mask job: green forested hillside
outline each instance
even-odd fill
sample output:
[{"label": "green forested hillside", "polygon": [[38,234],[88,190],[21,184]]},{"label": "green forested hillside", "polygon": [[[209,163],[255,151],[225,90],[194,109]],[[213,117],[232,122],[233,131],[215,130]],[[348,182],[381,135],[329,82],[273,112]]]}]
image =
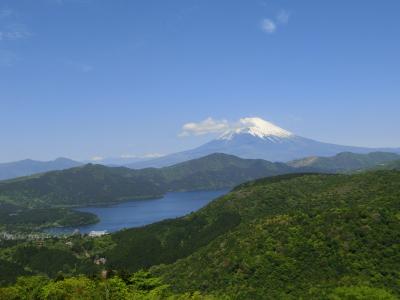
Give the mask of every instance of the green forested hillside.
[{"label": "green forested hillside", "polygon": [[121,167],[110,167],[89,164],[85,166],[61,171],[56,171],[0,182],[0,205],[8,205],[6,210],[0,213],[0,229],[17,231],[38,230],[45,227],[58,226],[76,226],[96,222],[97,218],[91,214],[78,212],[63,208],[96,204],[108,204],[128,199],[160,197],[169,191],[196,190],[207,190],[231,187],[246,181],[262,177],[301,171],[301,169],[292,168],[280,163],[272,163],[261,160],[249,160],[223,154],[213,154],[206,157],[182,163],[174,166],[158,169],[151,168],[139,170],[134,170]]},{"label": "green forested hillside", "polygon": [[217,153],[201,158],[185,162],[169,167],[158,169],[165,180],[166,185],[168,189],[173,191],[184,190],[219,189],[221,188],[232,187],[244,182],[264,177],[290,173],[297,173],[302,171],[289,166],[283,163],[274,163],[259,159],[244,159],[231,155]]},{"label": "green forested hillside", "polygon": [[163,265],[153,268],[152,272],[160,276],[178,291],[198,290],[229,295],[236,299],[282,299],[317,298],[324,299],[334,289],[341,286],[353,286],[364,285],[386,289],[396,295],[400,295],[400,220],[399,212],[400,204],[400,172],[392,172],[368,173],[350,176],[340,175],[310,175],[292,178],[288,177],[265,179],[240,186],[230,194],[209,205],[207,209],[239,213],[242,222],[230,231],[220,236],[188,257],[170,265]]},{"label": "green forested hillside", "polygon": [[[241,299],[241,295],[229,296],[220,294],[216,295],[202,293],[198,291],[181,293],[174,291],[170,285],[164,283],[162,279],[144,271],[140,271],[126,278],[122,278],[115,276],[106,279],[90,278],[83,276],[68,278],[59,278],[55,280],[51,280],[43,276],[30,276],[20,277],[15,285],[7,287],[0,288],[0,300],[18,300],[22,299],[39,300],[84,300],[88,299],[99,300],[171,300],[226,300]],[[311,296],[307,298],[293,298],[297,299],[349,300],[394,300],[398,299],[395,295],[382,288],[376,288],[368,286],[349,286],[335,288],[317,296]],[[290,299],[291,296],[273,299]],[[269,299],[267,295],[260,299]],[[254,298],[245,298],[251,300]]]},{"label": "green forested hillside", "polygon": [[[11,246],[0,252],[0,258],[11,263],[30,267],[26,272],[53,274],[73,274],[99,272],[102,268],[111,270],[129,285],[130,274],[149,267],[152,274],[173,293],[180,295],[199,291],[204,295],[214,295],[218,300],[223,296],[232,299],[395,299],[400,296],[400,171],[376,171],[352,175],[295,174],[262,179],[240,185],[229,194],[218,199],[199,211],[182,218],[161,222],[140,228],[127,230],[97,239],[70,237],[65,240],[51,240],[40,246],[33,244]],[[40,264],[51,252],[59,267],[49,270],[39,269]],[[90,262],[96,257],[105,257],[107,265],[90,267]],[[95,290],[100,282],[94,281],[92,285]],[[56,251],[64,251],[62,256]]]},{"label": "green forested hillside", "polygon": [[30,232],[42,229],[43,228],[57,226],[84,225],[98,222],[98,217],[92,214],[63,208],[31,208],[33,209],[18,206],[6,203],[0,203],[0,230],[11,231]]},{"label": "green forested hillside", "polygon": [[272,163],[261,160],[249,160],[223,154],[214,154],[203,158],[160,169],[148,169],[136,170],[120,167],[108,167],[100,165],[88,165],[61,171],[57,171],[0,182],[0,202],[5,202],[27,207],[34,207],[75,206],[92,204],[109,203],[129,199],[161,196],[168,191],[211,189],[231,187],[246,181],[262,177],[294,172],[299,172],[300,170],[278,163]]},{"label": "green forested hillside", "polygon": [[378,165],[375,169],[388,170],[400,170],[400,160],[395,160],[397,161],[392,161]]},{"label": "green forested hillside", "polygon": [[19,300],[23,299],[36,300],[84,300],[88,299],[93,300],[191,300],[228,300],[229,298],[220,296],[204,295],[199,292],[187,293],[175,293],[168,284],[163,283],[161,279],[153,276],[149,272],[140,271],[124,279],[115,276],[107,279],[90,278],[83,276],[68,278],[59,278],[56,280],[50,280],[43,276],[20,277],[15,285],[8,287],[0,288],[0,300]]},{"label": "green forested hillside", "polygon": [[127,199],[154,197],[162,196],[166,191],[173,191],[211,189],[217,189],[231,187],[241,183],[259,178],[284,174],[307,172],[344,172],[376,167],[400,157],[396,154],[386,153],[373,153],[366,155],[347,153],[343,153],[331,158],[315,158],[292,162],[291,166],[281,163],[273,163],[263,160],[243,159],[230,155],[217,153],[198,159],[159,169],[152,168],[136,170],[120,167],[108,167],[100,165],[88,165],[61,171],[56,171],[0,182],[0,202],[31,208],[78,206],[92,204],[111,203]]},{"label": "green forested hillside", "polygon": [[359,154],[347,152],[344,152],[332,157],[310,157],[297,160],[288,163],[289,166],[296,167],[309,167],[313,168],[318,171],[335,173],[356,171],[368,169],[373,168],[381,164],[400,159],[400,155],[399,154],[383,152],[374,152],[367,154]]},{"label": "green forested hillside", "polygon": [[135,171],[124,168],[112,168],[99,165],[88,164],[88,165],[61,171],[54,171],[29,177],[25,177],[7,181],[0,182],[0,201],[13,203],[21,206],[30,207],[74,206],[98,203],[110,203],[127,198],[148,197],[152,197],[161,196],[164,191],[157,183],[153,182],[152,177],[146,178],[139,175]]}]

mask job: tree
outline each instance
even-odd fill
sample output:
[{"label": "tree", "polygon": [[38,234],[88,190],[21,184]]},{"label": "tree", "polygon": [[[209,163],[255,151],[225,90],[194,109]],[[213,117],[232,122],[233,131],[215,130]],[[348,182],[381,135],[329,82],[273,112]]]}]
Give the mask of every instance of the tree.
[{"label": "tree", "polygon": [[85,277],[81,276],[82,277],[75,277],[66,279],[62,281],[52,282],[43,287],[42,292],[42,299],[56,300],[75,299],[73,300],[95,299],[94,295],[96,294],[96,286],[94,282],[89,279]]},{"label": "tree", "polygon": [[396,300],[397,298],[385,290],[383,289],[376,288],[365,286],[354,286],[352,287],[340,287],[335,289],[329,296],[329,300]]}]

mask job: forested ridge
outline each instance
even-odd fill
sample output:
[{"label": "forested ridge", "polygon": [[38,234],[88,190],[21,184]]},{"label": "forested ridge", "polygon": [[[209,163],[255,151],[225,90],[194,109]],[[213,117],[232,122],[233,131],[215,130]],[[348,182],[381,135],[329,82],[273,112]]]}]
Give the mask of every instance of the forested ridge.
[{"label": "forested ridge", "polygon": [[67,208],[81,206],[111,204],[126,200],[162,197],[166,193],[170,191],[180,191],[211,190],[232,187],[240,183],[262,177],[297,172],[301,170],[279,163],[273,163],[262,160],[244,159],[224,154],[213,154],[202,158],[159,169],[151,168],[139,170],[135,170],[122,167],[111,167],[90,164],[83,166],[60,171],[54,171],[0,182],[0,204],[7,208],[3,214],[4,218],[0,218],[0,229],[11,231],[18,231],[39,230],[45,227],[60,226],[76,226],[96,222],[96,216],[91,214],[78,212]]},{"label": "forested ridge", "polygon": [[400,155],[395,153],[381,152],[373,152],[366,154],[360,154],[348,152],[343,152],[331,157],[309,157],[289,162],[288,165],[294,167],[309,167],[320,171],[334,173],[352,172],[369,169],[379,166],[389,165],[393,161],[400,160]]},{"label": "forested ridge", "polygon": [[[92,293],[101,292],[105,282],[98,278],[101,270],[109,270],[108,276],[112,282],[123,282],[127,289],[132,289],[130,277],[141,273],[140,269],[147,269],[149,278],[157,278],[161,285],[169,286],[164,291],[170,295],[200,294],[204,297],[243,299],[395,299],[400,296],[400,216],[400,171],[376,171],[350,175],[295,174],[268,178],[245,183],[237,187],[229,194],[214,201],[199,211],[182,218],[160,222],[142,228],[125,230],[105,237],[93,239],[74,237],[44,241],[40,246],[34,242],[3,245],[0,258],[4,265],[15,264],[15,270],[22,266],[21,272],[59,278],[54,281],[46,281],[46,285],[57,286],[61,293],[67,289],[74,289],[71,279],[62,279],[85,273]],[[40,264],[50,257],[54,258],[54,270],[43,270]],[[107,260],[104,265],[95,265],[92,260],[103,257]],[[152,295],[150,299],[164,299],[159,295]],[[9,288],[0,293],[11,292]]]},{"label": "forested ridge", "polygon": [[310,172],[329,173],[346,172],[364,170],[370,168],[397,169],[399,155],[391,153],[377,152],[368,154],[341,153],[333,157],[321,158],[307,158],[286,164],[282,163],[274,163],[259,159],[244,159],[231,155],[217,153],[171,166],[158,169],[150,168],[137,170],[120,167],[111,167],[90,164],[83,166],[60,171],[54,171],[0,182],[0,203],[7,203],[29,208],[69,207],[96,204],[108,204],[129,199],[152,197],[159,197],[170,191],[185,191],[219,189],[233,187],[241,183],[260,178],[286,174]]}]

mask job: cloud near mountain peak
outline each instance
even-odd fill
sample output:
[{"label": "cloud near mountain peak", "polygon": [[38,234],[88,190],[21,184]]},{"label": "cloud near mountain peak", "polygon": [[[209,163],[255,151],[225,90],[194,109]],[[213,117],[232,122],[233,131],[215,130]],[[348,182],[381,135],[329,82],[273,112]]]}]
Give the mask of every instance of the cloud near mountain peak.
[{"label": "cloud near mountain peak", "polygon": [[200,122],[193,122],[187,123],[182,126],[182,132],[178,135],[182,137],[189,136],[196,136],[208,134],[213,133],[220,133],[229,130],[231,126],[227,120],[216,120],[210,117]]},{"label": "cloud near mountain peak", "polygon": [[213,119],[212,117],[208,117],[208,118],[202,121],[198,122],[193,122],[187,123],[182,126],[182,130],[179,135],[180,137],[193,136],[198,136],[207,134],[218,133],[224,133],[232,131],[239,131],[246,128],[256,128],[262,131],[283,131],[282,129],[267,121],[261,118],[257,117],[250,117],[242,118],[235,122],[230,122],[224,119],[220,120]]}]

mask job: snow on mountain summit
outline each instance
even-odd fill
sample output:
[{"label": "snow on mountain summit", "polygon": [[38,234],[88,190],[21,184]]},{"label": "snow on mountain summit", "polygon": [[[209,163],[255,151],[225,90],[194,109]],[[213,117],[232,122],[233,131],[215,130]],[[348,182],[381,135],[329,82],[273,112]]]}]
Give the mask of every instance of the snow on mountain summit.
[{"label": "snow on mountain summit", "polygon": [[[277,126],[272,123],[257,117],[248,117],[241,119],[236,123],[223,122],[223,127],[225,131],[221,136],[193,149],[167,155],[163,157],[151,160],[128,165],[128,167],[134,168],[157,167],[169,166],[192,159],[198,158],[215,153],[223,153],[249,159],[262,159],[273,162],[285,162],[312,156],[332,156],[342,152],[364,153],[377,152],[375,151],[400,153],[400,149],[374,148],[368,148],[340,145],[321,142],[294,134]],[[214,127],[215,123],[211,122]]]},{"label": "snow on mountain summit", "polygon": [[263,139],[276,137],[279,138],[289,138],[295,135],[292,133],[279,127],[272,123],[262,119],[258,117],[249,117],[240,119],[236,127],[231,129],[223,134],[223,135],[218,138],[221,140],[228,140],[232,139],[235,135],[242,134],[249,134],[255,137]]}]

